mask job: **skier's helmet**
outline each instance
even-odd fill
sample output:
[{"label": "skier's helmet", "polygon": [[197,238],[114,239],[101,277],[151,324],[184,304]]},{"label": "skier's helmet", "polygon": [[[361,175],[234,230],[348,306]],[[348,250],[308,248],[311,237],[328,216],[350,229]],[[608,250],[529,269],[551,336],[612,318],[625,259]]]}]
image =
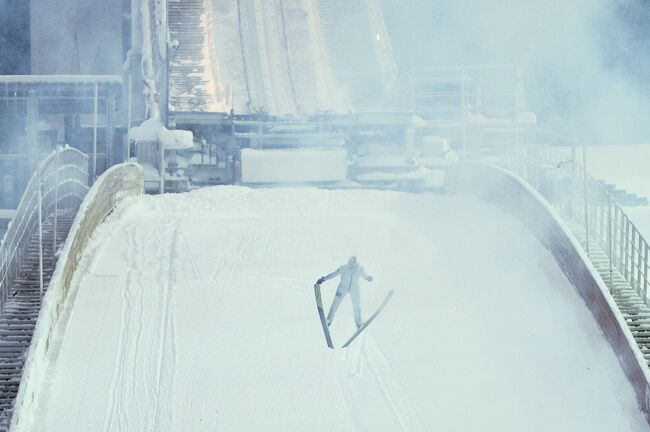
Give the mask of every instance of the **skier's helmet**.
[{"label": "skier's helmet", "polygon": [[357,260],[356,256],[351,256],[348,261],[348,265],[356,265],[358,264],[358,260]]}]

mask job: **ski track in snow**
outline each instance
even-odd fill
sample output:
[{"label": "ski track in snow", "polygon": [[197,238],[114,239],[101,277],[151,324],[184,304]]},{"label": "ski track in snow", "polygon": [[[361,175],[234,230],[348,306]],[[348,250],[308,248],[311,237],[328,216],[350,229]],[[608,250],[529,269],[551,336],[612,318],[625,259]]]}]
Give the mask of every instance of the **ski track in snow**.
[{"label": "ski track in snow", "polygon": [[378,382],[383,394],[390,405],[400,426],[402,431],[425,431],[418,414],[410,399],[408,393],[400,381],[398,376],[393,369],[381,348],[372,337],[370,334],[364,338],[362,347],[365,359]]},{"label": "ski track in snow", "polygon": [[[534,431],[647,431],[633,395],[609,347],[560,270],[549,264],[548,252],[509,217],[485,203],[463,198],[436,197],[372,191],[324,191],[312,189],[256,190],[224,186],[176,196],[142,197],[127,208],[118,208],[92,240],[79,268],[87,269],[72,288],[72,300],[57,328],[42,394],[31,431],[120,431],[307,430],[376,431],[473,430]],[[336,350],[327,349],[314,305],[312,282],[353,253],[357,254],[375,281],[362,286],[363,313],[367,318],[389,289],[397,289],[395,297],[373,324],[346,350],[339,347],[354,331],[350,300],[344,301],[331,328]],[[526,313],[526,332],[539,334],[527,343],[517,334],[500,338],[504,328],[523,319],[515,313]],[[489,278],[459,271],[462,260],[471,260],[479,273],[498,268]],[[337,284],[333,280],[323,286],[323,306],[328,310]],[[498,263],[510,259],[522,268],[504,278]],[[475,251],[466,247],[480,237],[485,242]],[[514,307],[504,309],[500,295],[508,296]],[[503,365],[504,359],[517,356],[517,365]],[[530,281],[523,293],[521,276]],[[474,361],[475,352],[481,352],[481,362]],[[555,275],[546,280],[539,272]]]}]

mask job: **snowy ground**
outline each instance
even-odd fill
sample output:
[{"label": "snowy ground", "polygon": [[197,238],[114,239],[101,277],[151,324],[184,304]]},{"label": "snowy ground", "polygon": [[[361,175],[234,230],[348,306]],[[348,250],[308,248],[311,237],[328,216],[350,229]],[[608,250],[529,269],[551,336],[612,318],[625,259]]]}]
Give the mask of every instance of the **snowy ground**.
[{"label": "snowy ground", "polygon": [[[644,431],[648,430],[623,373],[585,306],[546,250],[516,220],[487,204],[468,197],[447,197],[373,191],[328,191],[313,189],[250,189],[222,186],[182,195],[138,198],[119,208],[97,232],[81,265],[47,365],[47,379],[40,394],[30,431],[116,431],[120,430],[331,431]],[[397,293],[378,320],[349,350],[327,350],[316,313],[312,286],[315,280],[353,255],[357,255],[376,281],[362,286],[362,299],[366,316],[391,288]],[[351,307],[346,299],[332,327],[335,344],[339,347],[352,331]],[[328,306],[336,284],[329,282],[323,289]]]}]

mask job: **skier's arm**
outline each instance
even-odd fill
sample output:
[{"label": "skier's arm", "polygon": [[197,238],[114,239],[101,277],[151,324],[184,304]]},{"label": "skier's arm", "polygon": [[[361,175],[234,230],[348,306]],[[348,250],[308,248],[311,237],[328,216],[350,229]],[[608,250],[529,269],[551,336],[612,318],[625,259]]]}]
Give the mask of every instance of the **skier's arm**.
[{"label": "skier's arm", "polygon": [[326,281],[331,279],[335,277],[340,274],[341,270],[340,266],[337,270],[327,275],[320,278],[317,282],[319,285]]},{"label": "skier's arm", "polygon": [[360,276],[364,279],[370,282],[372,282],[374,278],[371,276],[367,275],[364,268],[362,266],[361,268],[361,272]]}]

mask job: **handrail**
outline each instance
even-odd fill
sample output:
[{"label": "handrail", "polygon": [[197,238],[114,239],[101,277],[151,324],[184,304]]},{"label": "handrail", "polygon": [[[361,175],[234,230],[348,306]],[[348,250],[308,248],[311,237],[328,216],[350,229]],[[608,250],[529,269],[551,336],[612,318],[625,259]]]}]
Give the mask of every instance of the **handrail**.
[{"label": "handrail", "polygon": [[[606,282],[612,290],[614,272],[618,271],[648,307],[650,307],[650,245],[646,239],[620,205],[616,201],[602,183],[589,174],[585,167],[576,160],[575,155],[570,156],[552,147],[538,145],[525,147],[522,154],[507,156],[502,164],[512,171],[516,172],[531,183],[533,187],[558,208],[564,216],[585,233],[585,248],[588,254],[592,253],[591,247],[596,246],[607,256],[609,263],[609,275]],[[562,137],[573,142],[569,137]]]},{"label": "handrail", "polygon": [[53,213],[56,219],[56,211],[61,202],[65,208],[74,205],[69,200],[75,197],[78,204],[88,191],[88,175],[87,171],[88,157],[77,149],[66,146],[57,149],[49,155],[38,165],[37,170],[30,179],[20,201],[14,217],[9,224],[0,244],[0,310],[1,312],[8,296],[9,287],[20,271],[21,259],[29,243],[30,237],[39,224],[39,213],[42,221],[46,215]]}]

